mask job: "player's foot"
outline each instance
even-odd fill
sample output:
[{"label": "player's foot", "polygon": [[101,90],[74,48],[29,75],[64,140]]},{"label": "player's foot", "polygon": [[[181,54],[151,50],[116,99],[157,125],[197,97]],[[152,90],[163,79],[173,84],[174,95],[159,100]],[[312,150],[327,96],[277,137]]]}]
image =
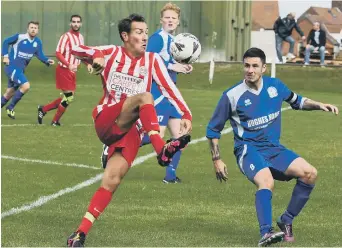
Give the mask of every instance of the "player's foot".
[{"label": "player's foot", "polygon": [[180,150],[186,147],[186,145],[190,142],[191,138],[192,137],[188,134],[186,134],[176,139],[168,141],[164,146],[162,150],[158,155],[157,157],[158,163],[162,166],[168,166],[171,161],[174,154]]},{"label": "player's foot", "polygon": [[269,230],[271,231],[267,233],[259,240],[258,245],[260,247],[265,247],[275,243],[281,242],[283,240],[284,236],[284,232],[274,232],[273,230]]},{"label": "player's foot", "polygon": [[101,162],[103,169],[105,169],[107,164],[108,158],[108,152],[109,146],[108,146],[104,144],[103,147],[103,149],[101,157]]},{"label": "player's foot", "polygon": [[43,111],[42,106],[38,105],[38,123],[41,124],[42,124],[43,118],[46,114],[47,113]]},{"label": "player's foot", "polygon": [[14,109],[10,110],[11,109],[6,109],[8,117],[12,118],[10,119],[15,119],[15,113]]},{"label": "player's foot", "polygon": [[165,177],[162,182],[166,184],[170,184],[181,183],[182,182],[180,178],[176,177],[176,178],[171,180],[167,180]]},{"label": "player's foot", "polygon": [[85,239],[86,236],[85,235],[83,232],[75,232],[71,234],[67,240],[67,247],[84,247]]},{"label": "player's foot", "polygon": [[277,224],[281,231],[285,233],[284,240],[286,242],[294,242],[294,237],[292,229],[292,224],[285,224],[281,219],[281,215],[277,220]]},{"label": "player's foot", "polygon": [[58,122],[53,121],[52,123],[51,121],[51,125],[57,127],[62,125]]}]

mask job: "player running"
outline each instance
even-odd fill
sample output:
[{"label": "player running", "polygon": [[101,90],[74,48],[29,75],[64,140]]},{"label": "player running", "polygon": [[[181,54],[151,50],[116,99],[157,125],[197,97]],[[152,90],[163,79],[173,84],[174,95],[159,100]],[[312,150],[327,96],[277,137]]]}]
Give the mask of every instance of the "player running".
[{"label": "player running", "polygon": [[[42,48],[42,42],[37,36],[39,29],[39,22],[35,21],[29,21],[27,28],[27,33],[23,34],[18,33],[5,39],[2,46],[3,63],[5,64],[5,72],[8,78],[8,86],[5,93],[1,98],[1,108],[5,106],[12,97],[11,103],[6,108],[7,114],[10,118],[15,119],[15,113],[14,109],[16,105],[21,99],[30,89],[30,83],[24,74],[26,68],[30,62],[33,56],[35,56],[42,62],[48,66],[54,64],[54,60],[50,59],[44,55]],[[9,46],[12,46],[9,54],[8,55]]]},{"label": "player running", "polygon": [[[74,95],[76,87],[76,74],[78,67],[80,64],[80,60],[76,58],[71,54],[71,50],[72,46],[84,45],[84,40],[83,36],[80,32],[82,25],[82,17],[79,15],[72,15],[70,19],[70,27],[72,28],[61,36],[56,49],[56,56],[59,61],[56,70],[56,88],[62,91],[62,96],[56,99],[50,103],[44,106],[38,106],[38,123],[42,125],[43,118],[46,114],[48,112],[52,110],[57,109],[57,110],[51,123],[52,126],[60,126],[60,119],[65,112],[68,106],[72,103],[74,99]],[[88,64],[88,71],[92,73],[92,68],[90,64]]]},{"label": "player running", "polygon": [[[257,242],[259,246],[266,246],[283,240],[288,241],[294,241],[292,226],[293,219],[299,214],[307,202],[316,182],[317,170],[305,160],[295,153],[280,144],[281,108],[283,100],[289,103],[294,110],[321,110],[338,114],[338,108],[332,105],[317,102],[293,93],[280,79],[263,76],[266,70],[266,58],[264,52],[257,48],[251,48],[245,52],[243,57],[245,78],[237,84],[224,92],[208,125],[206,135],[209,141],[213,161],[217,179],[227,181],[227,169],[220,156],[219,144],[220,134],[224,127],[225,123],[229,120],[233,128],[235,145],[234,152],[238,166],[243,174],[256,185],[257,189],[255,196],[255,205],[260,228],[261,239]],[[277,224],[282,232],[274,232],[272,228],[272,192],[274,185],[274,180],[288,181],[296,177],[297,182],[292,193],[292,197],[286,210],[277,220]]]},{"label": "player running", "polygon": [[[133,14],[119,22],[118,27],[120,36],[124,44],[122,47],[113,45],[102,48],[92,48],[84,46],[80,46],[72,48],[72,54],[85,59],[92,59],[94,69],[101,74],[104,94],[99,103],[93,110],[93,117],[97,134],[101,142],[109,146],[109,158],[100,187],[94,195],[78,229],[67,239],[67,245],[72,247],[83,246],[87,235],[94,222],[110,203],[113,194],[133,163],[140,146],[143,133],[147,133],[157,154],[158,163],[163,166],[167,166],[176,152],[185,147],[190,140],[191,122],[191,113],[181,95],[169,75],[163,61],[158,54],[146,52],[146,47],[148,35],[148,29],[143,16]],[[157,82],[166,98],[167,96],[182,115],[181,131],[186,134],[166,144],[159,134],[159,125],[154,105],[153,96],[149,93],[153,79]]]}]

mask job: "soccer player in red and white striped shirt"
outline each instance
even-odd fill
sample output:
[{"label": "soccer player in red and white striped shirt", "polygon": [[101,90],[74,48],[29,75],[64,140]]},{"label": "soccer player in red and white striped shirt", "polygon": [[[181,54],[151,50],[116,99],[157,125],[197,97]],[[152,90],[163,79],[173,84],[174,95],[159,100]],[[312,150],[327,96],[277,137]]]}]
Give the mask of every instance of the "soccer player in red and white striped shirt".
[{"label": "soccer player in red and white striped shirt", "polygon": [[[131,166],[136,156],[141,143],[143,132],[147,133],[156,152],[159,165],[167,166],[175,153],[186,146],[190,140],[191,123],[192,117],[189,109],[168,73],[166,66],[159,55],[145,51],[148,37],[148,29],[143,16],[133,14],[119,22],[118,27],[120,36],[124,43],[123,47],[114,45],[94,48],[83,46],[74,47],[72,53],[78,57],[93,60],[93,67],[101,76],[104,94],[99,103],[93,110],[93,117],[97,134],[100,140],[109,147],[108,155],[109,159],[107,163],[101,185],[94,195],[78,229],[66,240],[69,247],[83,246],[87,234],[94,222],[104,210],[110,202],[114,193]],[[152,94],[150,94],[152,79],[158,84],[165,97],[169,98],[182,116],[180,132],[184,135],[166,144],[159,135],[160,131]]]},{"label": "soccer player in red and white striped shirt", "polygon": [[[57,111],[52,121],[51,125],[56,126],[60,126],[59,120],[66,110],[69,104],[73,101],[74,97],[74,93],[76,88],[76,75],[77,69],[80,64],[80,60],[71,54],[71,50],[73,46],[84,45],[84,39],[80,31],[82,24],[82,17],[79,15],[72,15],[70,19],[70,25],[71,29],[67,32],[62,35],[58,43],[56,51],[56,56],[59,61],[56,70],[56,88],[62,91],[63,96],[56,99],[50,103],[44,106],[38,106],[38,123],[42,125],[43,118],[47,112],[57,108]],[[91,65],[88,65],[88,71],[92,71]]]}]

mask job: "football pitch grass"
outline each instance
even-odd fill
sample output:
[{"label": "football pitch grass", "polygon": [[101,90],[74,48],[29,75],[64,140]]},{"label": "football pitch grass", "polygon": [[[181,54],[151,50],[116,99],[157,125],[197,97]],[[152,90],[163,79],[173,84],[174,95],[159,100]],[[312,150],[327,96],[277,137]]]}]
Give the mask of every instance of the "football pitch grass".
[{"label": "football pitch grass", "polygon": [[[49,126],[55,112],[51,112],[46,115],[42,126],[35,125],[37,118],[37,104],[44,104],[58,97],[59,92],[55,89],[54,68],[48,68],[34,60],[26,74],[31,83],[31,90],[16,107],[16,120],[8,119],[4,108],[1,115],[2,124],[1,151],[2,194],[1,209],[3,214],[13,209],[28,205],[24,211],[11,215],[2,215],[1,233],[1,246],[65,246],[67,237],[77,228],[93,194],[99,186],[99,181],[77,190],[74,186],[93,178],[102,172],[100,165],[101,144],[96,135],[92,122],[91,112],[103,93],[98,77],[87,75],[83,66],[78,73],[78,86],[75,99],[61,120],[62,127]],[[228,167],[229,179],[227,183],[220,183],[216,180],[207,143],[204,139],[188,147],[183,153],[177,174],[184,181],[180,184],[166,185],[162,183],[165,169],[159,166],[153,157],[132,168],[127,175],[112,200],[87,237],[86,246],[145,246],[201,246],[205,247],[232,246],[256,246],[259,239],[258,227],[254,204],[255,186],[246,179],[239,170],[233,154],[233,136],[231,132],[222,136],[220,143],[222,157]],[[294,222],[295,244],[281,243],[275,246],[342,246],[340,212],[342,201],[342,117],[319,111],[309,112],[288,110],[282,113],[282,143],[302,156],[318,169],[318,180],[310,200],[300,215]],[[223,91],[242,78],[242,65],[217,64],[213,86],[208,83],[208,64],[195,64],[193,74],[180,76],[178,85],[193,114],[192,140],[204,137],[207,124]],[[293,90],[312,99],[335,104],[342,110],[342,68],[309,68],[277,66],[277,76]],[[286,209],[295,181],[285,182],[276,182],[273,197],[273,220]],[[151,145],[141,148],[138,156],[143,156],[152,152]],[[2,93],[7,85],[7,78],[2,74]],[[31,204],[39,199],[42,205],[37,207]],[[52,196],[56,197],[50,200],[42,196]],[[20,158],[27,160],[13,160]]]}]

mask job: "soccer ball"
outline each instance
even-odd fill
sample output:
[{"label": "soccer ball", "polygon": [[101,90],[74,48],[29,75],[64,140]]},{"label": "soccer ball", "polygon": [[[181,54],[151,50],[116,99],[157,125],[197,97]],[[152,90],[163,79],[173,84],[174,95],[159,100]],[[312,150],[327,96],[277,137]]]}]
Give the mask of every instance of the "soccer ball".
[{"label": "soccer ball", "polygon": [[179,63],[186,64],[190,64],[195,62],[199,57],[201,53],[201,45],[198,39],[193,35],[189,33],[182,33],[177,35],[171,43],[170,46],[170,51],[173,58]]}]

